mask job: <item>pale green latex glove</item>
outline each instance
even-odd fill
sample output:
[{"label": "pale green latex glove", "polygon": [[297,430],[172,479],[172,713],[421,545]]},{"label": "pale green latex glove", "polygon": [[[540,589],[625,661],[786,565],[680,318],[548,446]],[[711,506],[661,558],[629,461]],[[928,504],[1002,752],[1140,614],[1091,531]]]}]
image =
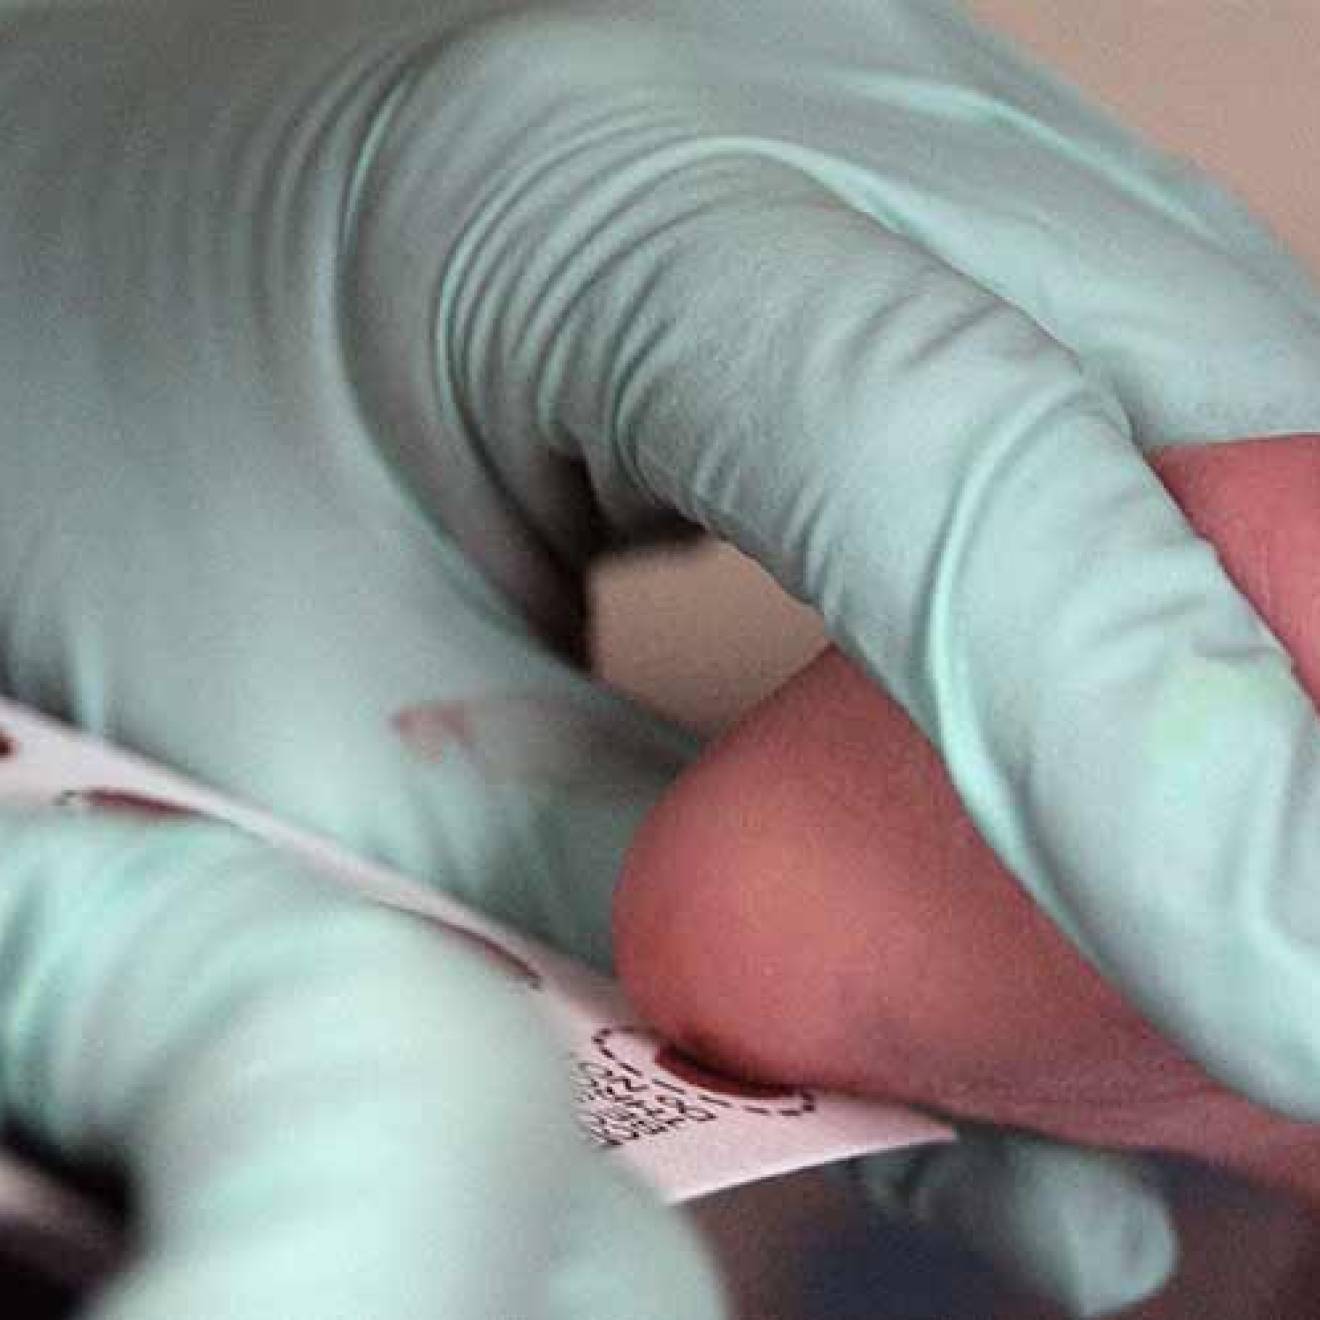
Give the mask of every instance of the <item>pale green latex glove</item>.
[{"label": "pale green latex glove", "polygon": [[[469,0],[280,0],[232,6],[172,2],[12,20],[0,49],[0,234],[0,413],[8,440],[0,506],[0,685],[327,833],[605,964],[613,871],[636,823],[696,743],[590,684],[580,672],[583,569],[600,549],[703,527],[736,542],[822,613],[833,638],[893,691],[940,748],[983,833],[1057,921],[1164,1028],[1231,1084],[1297,1114],[1318,1110],[1314,955],[1288,932],[1305,931],[1304,843],[1320,814],[1314,716],[1273,643],[1141,460],[1145,446],[1300,430],[1320,424],[1317,297],[1300,269],[1229,200],[1182,165],[1142,147],[945,4],[664,1],[516,7]],[[1103,1166],[1072,1160],[1015,1238],[1030,1277],[1124,1273],[1098,1233],[1054,1254],[1057,1200],[1147,1215]]]},{"label": "pale green latex glove", "polygon": [[722,1316],[713,1271],[690,1231],[586,1146],[572,1121],[560,1053],[516,985],[424,924],[344,895],[234,830],[212,825],[159,825],[72,818],[54,808],[45,813],[0,811],[0,1049],[0,1099],[6,1119],[70,1156],[116,1160],[131,1173],[139,1214],[132,1262],[88,1304],[87,1320],[279,1317],[283,1320],[433,1320],[437,1317],[556,1320],[672,1319]]}]

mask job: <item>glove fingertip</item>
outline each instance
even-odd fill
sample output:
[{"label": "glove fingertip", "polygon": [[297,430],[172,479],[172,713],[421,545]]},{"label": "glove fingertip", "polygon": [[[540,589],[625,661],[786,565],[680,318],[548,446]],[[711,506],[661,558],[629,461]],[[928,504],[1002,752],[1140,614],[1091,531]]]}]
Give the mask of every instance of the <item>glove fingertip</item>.
[{"label": "glove fingertip", "polygon": [[953,1234],[1015,1284],[1062,1305],[1069,1315],[1087,1318],[1111,1315],[1157,1294],[1172,1276],[1178,1260],[1177,1234],[1167,1202],[1142,1160],[1101,1151],[1083,1150],[1032,1137],[996,1133],[968,1135],[952,1145],[915,1153],[895,1165],[883,1157],[858,1163],[857,1180],[869,1200],[888,1215],[905,1214],[922,1223]]}]

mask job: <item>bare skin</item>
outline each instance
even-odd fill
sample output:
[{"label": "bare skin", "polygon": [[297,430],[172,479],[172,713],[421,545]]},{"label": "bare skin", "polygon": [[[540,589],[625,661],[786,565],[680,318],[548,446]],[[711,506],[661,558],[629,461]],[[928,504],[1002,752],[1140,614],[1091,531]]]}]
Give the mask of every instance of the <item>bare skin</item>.
[{"label": "bare skin", "polygon": [[[938,759],[906,715],[841,654],[829,648],[712,746],[656,807],[633,842],[616,905],[619,972],[639,1009],[695,1056],[758,1080],[826,1085],[913,1103],[951,1116],[1012,1126],[1090,1145],[1175,1152],[1210,1160],[1320,1208],[1320,1128],[1283,1119],[1226,1091],[1155,1031],[1059,934],[978,837]],[[1320,437],[1310,436],[1168,450],[1153,461],[1172,494],[1292,655],[1311,696],[1320,695],[1320,600],[1310,576],[1320,555]]]}]

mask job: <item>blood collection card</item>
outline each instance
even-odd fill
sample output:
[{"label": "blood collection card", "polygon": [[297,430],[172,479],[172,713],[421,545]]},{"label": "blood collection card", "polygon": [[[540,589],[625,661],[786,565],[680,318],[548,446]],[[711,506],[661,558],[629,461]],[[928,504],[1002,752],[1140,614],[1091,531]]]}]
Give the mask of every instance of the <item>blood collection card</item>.
[{"label": "blood collection card", "polygon": [[0,800],[33,805],[196,812],[228,821],[296,854],[325,876],[375,900],[415,913],[469,943],[520,984],[561,1034],[576,1094],[578,1120],[586,1138],[608,1157],[623,1160],[670,1202],[679,1202],[752,1181],[854,1156],[952,1138],[950,1129],[912,1111],[816,1090],[750,1085],[709,1071],[673,1049],[643,1026],[616,985],[592,970],[430,889],[263,813],[218,795],[177,774],[0,699]]}]

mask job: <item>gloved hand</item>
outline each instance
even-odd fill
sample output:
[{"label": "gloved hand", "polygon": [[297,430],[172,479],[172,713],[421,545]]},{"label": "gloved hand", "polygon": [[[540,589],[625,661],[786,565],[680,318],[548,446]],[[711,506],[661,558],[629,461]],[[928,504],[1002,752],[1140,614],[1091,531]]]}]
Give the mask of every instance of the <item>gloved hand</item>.
[{"label": "gloved hand", "polygon": [[[1278,649],[1144,465],[1143,447],[1314,428],[1319,301],[1297,264],[1224,195],[1184,166],[1142,146],[945,3],[626,1],[525,7],[484,0],[277,0],[258,7],[172,2],[14,19],[0,48],[0,151],[1,416],[11,441],[0,503],[0,683],[7,690],[330,834],[600,963],[608,962],[608,894],[629,835],[696,743],[582,677],[585,567],[602,550],[704,528],[737,543],[822,614],[833,640],[894,694],[938,747],[983,834],[1051,916],[1167,1032],[1231,1084],[1300,1115],[1318,1109],[1314,959],[1257,900],[1300,912],[1308,824],[1319,812],[1314,716]],[[1069,1155],[1018,1236],[1028,1261],[1065,1200],[1122,1219],[1105,1170]],[[1122,1285],[1124,1257],[1091,1232],[1067,1247],[1068,1268]]]},{"label": "gloved hand", "polygon": [[574,1127],[560,1053],[514,983],[428,925],[342,893],[234,829],[210,824],[157,824],[0,810],[4,881],[0,888],[0,1029],[3,1033],[0,1103],[7,1122],[69,1158],[118,1163],[130,1172],[138,1212],[133,1259],[83,1313],[98,1320],[274,1316],[315,1320],[432,1320],[439,1316],[597,1320],[721,1316],[713,1270],[691,1232],[587,1146]]}]

